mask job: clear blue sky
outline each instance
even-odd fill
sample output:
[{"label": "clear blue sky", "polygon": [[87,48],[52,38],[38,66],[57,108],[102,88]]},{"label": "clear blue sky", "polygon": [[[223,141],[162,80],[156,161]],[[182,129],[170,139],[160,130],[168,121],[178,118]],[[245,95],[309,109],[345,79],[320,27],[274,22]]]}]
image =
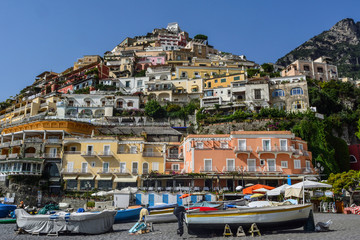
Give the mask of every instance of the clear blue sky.
[{"label": "clear blue sky", "polygon": [[150,1],[138,0],[134,1],[108,0],[63,0],[59,1],[39,0],[1,0],[0,5],[0,65],[1,73],[0,102],[15,95],[23,88],[33,83],[35,76],[46,70],[60,72],[71,66],[76,60],[84,55],[98,54],[102,56],[105,51],[110,50],[125,38],[150,32],[154,28],[166,27],[168,22],[178,22],[181,28],[189,33],[191,37],[199,33],[208,35],[210,44],[223,51],[246,55],[248,59],[261,64],[265,62],[273,62],[310,38],[328,29],[343,18],[352,18],[356,21],[360,21],[360,0],[344,0],[340,1],[328,0],[304,0],[300,1],[276,0],[255,0],[251,1],[233,0],[216,0]]}]

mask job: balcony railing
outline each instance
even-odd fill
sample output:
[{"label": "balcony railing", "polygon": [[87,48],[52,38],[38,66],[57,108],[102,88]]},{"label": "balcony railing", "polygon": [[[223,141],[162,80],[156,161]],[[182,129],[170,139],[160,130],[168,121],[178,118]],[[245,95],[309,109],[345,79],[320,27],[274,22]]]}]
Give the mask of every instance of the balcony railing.
[{"label": "balcony railing", "polygon": [[247,166],[244,171],[250,173],[259,173],[263,172],[263,169],[261,167],[257,166]]},{"label": "balcony railing", "polygon": [[26,153],[24,154],[25,158],[37,158],[40,156],[38,154],[34,153]]},{"label": "balcony railing", "polygon": [[1,144],[0,143],[0,147],[10,147],[11,142],[6,142]]},{"label": "balcony railing", "polygon": [[43,156],[45,158],[52,159],[56,158],[60,158],[60,154],[58,153],[44,153]]},{"label": "balcony railing", "polygon": [[107,174],[111,175],[114,171],[114,169],[107,168],[103,168],[101,169],[100,169],[96,172],[99,174]]},{"label": "balcony railing", "polygon": [[0,155],[0,160],[5,160],[7,157],[7,155]]},{"label": "balcony railing", "polygon": [[220,170],[215,166],[216,167],[200,167],[200,172],[210,172],[208,173],[212,172],[216,172],[220,173],[222,171],[218,171]]},{"label": "balcony railing", "polygon": [[18,146],[22,144],[24,142],[21,140],[15,140],[17,141],[12,141],[10,145],[11,146]]},{"label": "balcony railing", "polygon": [[282,173],[283,171],[281,167],[279,166],[266,166],[268,167],[263,167],[263,172],[266,173]]},{"label": "balcony railing", "polygon": [[302,168],[301,171],[303,174],[316,174],[316,171],[314,169],[310,168]]},{"label": "balcony railing", "polygon": [[29,139],[25,139],[24,142],[27,143],[42,143],[43,141],[43,139],[39,138],[27,138]]},{"label": "balcony railing", "polygon": [[252,152],[252,147],[250,146],[235,146],[234,152],[238,153],[243,152]]},{"label": "balcony railing", "polygon": [[119,150],[118,149],[117,154],[136,154],[139,152],[137,150],[133,151],[135,150],[130,151],[132,150]]},{"label": "balcony railing", "polygon": [[291,146],[273,146],[269,147],[257,147],[256,153],[257,152],[283,152],[294,153],[297,151]]},{"label": "balcony railing", "polygon": [[94,151],[83,151],[81,154],[81,156],[88,157],[95,157],[96,156],[96,152]]},{"label": "balcony railing", "polygon": [[125,168],[126,169],[117,168],[115,169],[113,169],[113,173],[119,175],[125,174],[123,175],[127,174],[126,175],[131,173],[131,171],[129,169]]},{"label": "balcony railing", "polygon": [[46,139],[45,142],[47,144],[62,144],[62,139]]},{"label": "balcony railing", "polygon": [[105,157],[112,157],[113,155],[114,154],[110,151],[100,151],[99,153],[98,151],[98,156]]},{"label": "balcony railing", "polygon": [[81,152],[79,151],[65,151],[64,154],[74,155],[79,154],[81,154]]},{"label": "balcony railing", "polygon": [[19,157],[19,154],[17,153],[12,153],[14,154],[9,154],[8,157],[10,159],[15,159]]},{"label": "balcony railing", "polygon": [[232,166],[224,166],[222,170],[222,172],[241,172],[241,168],[240,167]]},{"label": "balcony railing", "polygon": [[160,157],[164,154],[161,152],[143,152],[142,155],[144,157]]},{"label": "balcony railing", "polygon": [[179,154],[177,153],[171,153],[167,155],[167,158],[170,159],[178,159],[179,158]]}]

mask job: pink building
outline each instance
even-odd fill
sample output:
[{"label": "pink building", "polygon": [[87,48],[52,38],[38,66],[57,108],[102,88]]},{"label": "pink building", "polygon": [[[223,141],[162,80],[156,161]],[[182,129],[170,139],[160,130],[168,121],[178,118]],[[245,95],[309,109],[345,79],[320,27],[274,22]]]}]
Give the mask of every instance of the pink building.
[{"label": "pink building", "polygon": [[260,183],[272,186],[277,186],[287,182],[288,176],[293,180],[300,181],[304,175],[317,175],[312,165],[312,156],[307,147],[307,143],[299,138],[289,131],[237,131],[227,135],[190,135],[185,138],[180,149],[184,156],[184,168],[186,173],[192,173],[205,174],[206,177],[200,178],[194,180],[194,185],[200,187],[222,187],[232,189],[238,185],[250,183]]},{"label": "pink building", "polygon": [[140,58],[136,65],[136,70],[138,71],[142,70],[146,70],[148,67],[152,66],[161,65],[165,64],[165,55],[163,56],[152,56],[144,57]]}]

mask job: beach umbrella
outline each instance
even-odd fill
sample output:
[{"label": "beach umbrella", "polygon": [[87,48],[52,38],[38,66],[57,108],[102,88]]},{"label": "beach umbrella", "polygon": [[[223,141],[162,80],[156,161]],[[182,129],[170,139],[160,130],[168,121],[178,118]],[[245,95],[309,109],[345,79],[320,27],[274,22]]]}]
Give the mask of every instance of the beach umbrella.
[{"label": "beach umbrella", "polygon": [[293,188],[302,188],[306,189],[323,188],[332,188],[332,185],[318,182],[307,180],[305,180],[305,181],[297,183],[291,186]]},{"label": "beach umbrella", "polygon": [[264,196],[264,194],[257,193],[255,194],[254,194],[249,198],[253,199],[251,198],[256,198]]},{"label": "beach umbrella", "polygon": [[245,185],[245,187],[249,187],[254,185],[255,184],[249,183]]},{"label": "beach umbrella", "polygon": [[190,196],[190,194],[184,194],[178,198],[182,199],[185,198],[186,198]]},{"label": "beach umbrella", "polygon": [[236,191],[240,191],[244,188],[241,186],[237,186],[236,189]]},{"label": "beach umbrella", "polygon": [[285,193],[285,189],[289,187],[289,185],[287,184],[283,184],[285,185],[282,185],[274,189],[270,190],[266,192],[266,195],[271,196],[279,196],[280,194]]},{"label": "beach umbrella", "polygon": [[265,193],[269,191],[268,189],[264,188],[258,188],[260,189],[253,190],[253,192],[260,193]]},{"label": "beach umbrella", "polygon": [[275,188],[270,186],[260,184],[256,184],[256,185],[251,186],[244,189],[243,190],[243,194],[253,194],[253,191],[257,189],[264,188],[268,190],[271,190]]}]

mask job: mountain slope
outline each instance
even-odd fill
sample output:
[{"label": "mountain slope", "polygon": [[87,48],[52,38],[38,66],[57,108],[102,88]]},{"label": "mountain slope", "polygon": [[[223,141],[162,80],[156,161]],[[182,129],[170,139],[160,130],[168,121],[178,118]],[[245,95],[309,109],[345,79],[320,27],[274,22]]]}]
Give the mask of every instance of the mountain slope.
[{"label": "mountain slope", "polygon": [[276,63],[285,66],[298,59],[309,60],[313,60],[322,56],[327,56],[333,58],[333,64],[337,65],[339,73],[341,77],[347,76],[349,77],[360,78],[360,22],[355,23],[353,19],[347,18],[336,23],[329,31],[325,31],[309,40],[281,58]]}]

